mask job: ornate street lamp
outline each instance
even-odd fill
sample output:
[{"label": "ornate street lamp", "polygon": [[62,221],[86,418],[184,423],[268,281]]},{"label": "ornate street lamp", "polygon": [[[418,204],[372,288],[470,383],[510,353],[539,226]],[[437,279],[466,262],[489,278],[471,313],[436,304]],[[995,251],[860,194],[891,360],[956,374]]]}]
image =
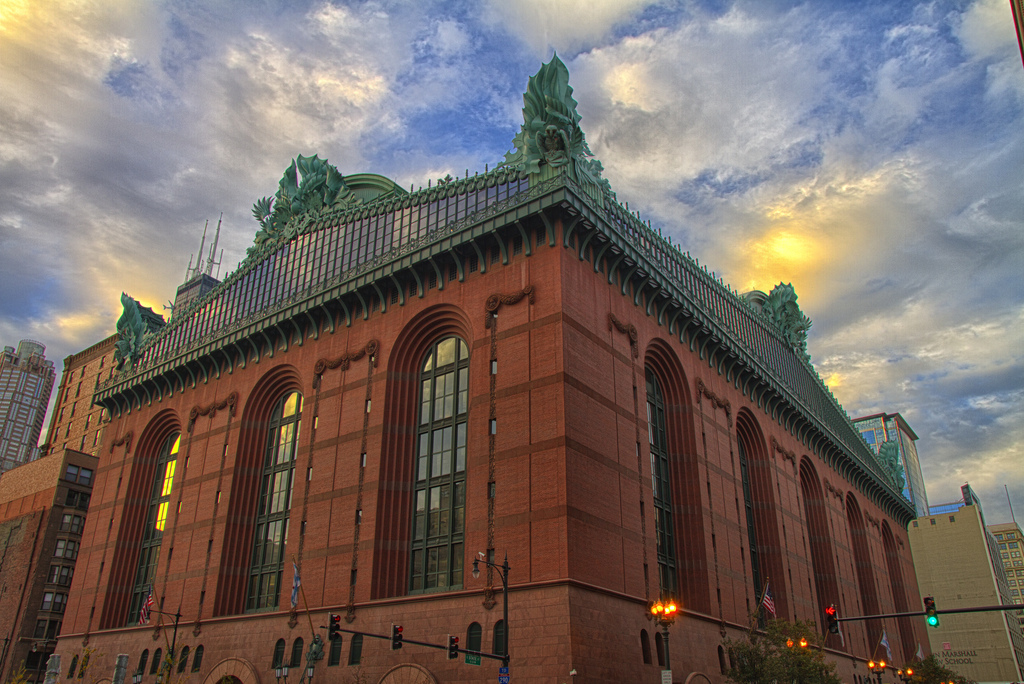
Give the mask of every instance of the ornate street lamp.
[{"label": "ornate street lamp", "polygon": [[503,623],[504,627],[503,636],[503,666],[508,667],[510,658],[509,639],[508,596],[508,576],[510,568],[506,553],[503,564],[499,565],[487,560],[486,555],[482,552],[478,552],[478,557],[473,561],[472,568],[472,577],[475,579],[479,577],[480,573],[478,565],[481,562],[488,566],[498,569],[502,581],[503,593]]},{"label": "ornate street lamp", "polygon": [[913,668],[908,667],[907,668],[898,670],[897,674],[904,684],[909,684],[914,674]]},{"label": "ornate street lamp", "polygon": [[288,666],[282,666],[280,665],[275,668],[275,676],[278,684],[287,684],[287,681],[289,670]]},{"label": "ornate street lamp", "polygon": [[868,669],[873,672],[876,676],[878,684],[882,684],[882,675],[885,671],[886,667],[886,663],[884,660],[876,661],[871,660],[867,664]]},{"label": "ornate street lamp", "polygon": [[673,624],[676,618],[678,607],[675,601],[671,599],[660,599],[651,606],[650,610],[653,617],[662,628],[665,657],[665,670],[671,670],[669,646],[669,625]]}]

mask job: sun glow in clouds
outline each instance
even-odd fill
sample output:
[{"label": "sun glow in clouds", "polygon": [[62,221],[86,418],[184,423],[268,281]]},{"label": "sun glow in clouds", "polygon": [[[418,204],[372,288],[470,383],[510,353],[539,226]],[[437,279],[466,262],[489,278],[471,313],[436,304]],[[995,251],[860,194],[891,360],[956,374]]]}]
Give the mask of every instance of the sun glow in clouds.
[{"label": "sun glow in clouds", "polygon": [[827,250],[824,240],[796,227],[780,230],[771,227],[761,237],[750,240],[745,251],[747,255],[746,276],[743,280],[745,289],[757,289],[767,292],[780,281],[789,282],[803,275],[808,275],[821,264]]}]

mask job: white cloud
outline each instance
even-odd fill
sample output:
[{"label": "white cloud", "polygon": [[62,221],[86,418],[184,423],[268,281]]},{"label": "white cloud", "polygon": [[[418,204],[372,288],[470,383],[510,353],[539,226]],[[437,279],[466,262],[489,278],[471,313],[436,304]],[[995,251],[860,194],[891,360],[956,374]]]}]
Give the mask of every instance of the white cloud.
[{"label": "white cloud", "polygon": [[656,4],[654,0],[531,0],[488,0],[486,4],[490,21],[503,26],[531,48],[537,57],[546,59],[551,46],[557,51],[569,52],[577,50],[589,43],[602,40],[613,27],[626,20],[646,6]]}]

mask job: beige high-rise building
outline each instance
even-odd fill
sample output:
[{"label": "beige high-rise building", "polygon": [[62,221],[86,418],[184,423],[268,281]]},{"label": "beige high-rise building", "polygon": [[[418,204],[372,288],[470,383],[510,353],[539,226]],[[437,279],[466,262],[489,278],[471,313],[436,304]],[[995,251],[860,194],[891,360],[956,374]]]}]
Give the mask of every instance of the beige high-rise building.
[{"label": "beige high-rise building", "polygon": [[961,502],[931,507],[929,515],[911,521],[908,533],[920,590],[923,596],[932,596],[940,613],[940,626],[928,629],[931,650],[944,666],[981,684],[1000,682],[1018,682],[1024,680],[1024,637],[1013,613],[997,611],[953,614],[942,614],[947,610],[1014,604],[995,536],[986,527],[980,503],[968,484],[961,488],[965,498]]},{"label": "beige high-rise building", "polygon": [[[989,525],[988,529],[994,536],[999,549],[999,553],[1007,578],[1012,603],[1019,604],[1024,602],[1024,533],[1015,521],[1013,522]],[[1018,611],[1016,615],[1020,627],[1024,632],[1024,611]]]},{"label": "beige high-rise building", "polygon": [[54,363],[45,358],[45,345],[32,340],[20,340],[16,351],[13,347],[5,347],[0,355],[0,473],[37,458],[40,453],[37,445],[55,377]]}]

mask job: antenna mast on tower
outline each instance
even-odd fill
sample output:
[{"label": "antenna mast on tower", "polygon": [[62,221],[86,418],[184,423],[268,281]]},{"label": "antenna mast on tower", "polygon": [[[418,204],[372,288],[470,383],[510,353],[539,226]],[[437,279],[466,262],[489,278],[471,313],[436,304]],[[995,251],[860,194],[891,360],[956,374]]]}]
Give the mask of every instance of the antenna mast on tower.
[{"label": "antenna mast on tower", "polygon": [[[211,247],[210,253],[207,259],[205,271],[206,275],[212,276],[213,266],[220,266],[223,255],[223,250],[221,250],[221,259],[216,261],[214,259],[218,245],[223,213],[221,213],[217,226],[214,243]],[[205,238],[205,229],[204,231],[204,240]]]}]

